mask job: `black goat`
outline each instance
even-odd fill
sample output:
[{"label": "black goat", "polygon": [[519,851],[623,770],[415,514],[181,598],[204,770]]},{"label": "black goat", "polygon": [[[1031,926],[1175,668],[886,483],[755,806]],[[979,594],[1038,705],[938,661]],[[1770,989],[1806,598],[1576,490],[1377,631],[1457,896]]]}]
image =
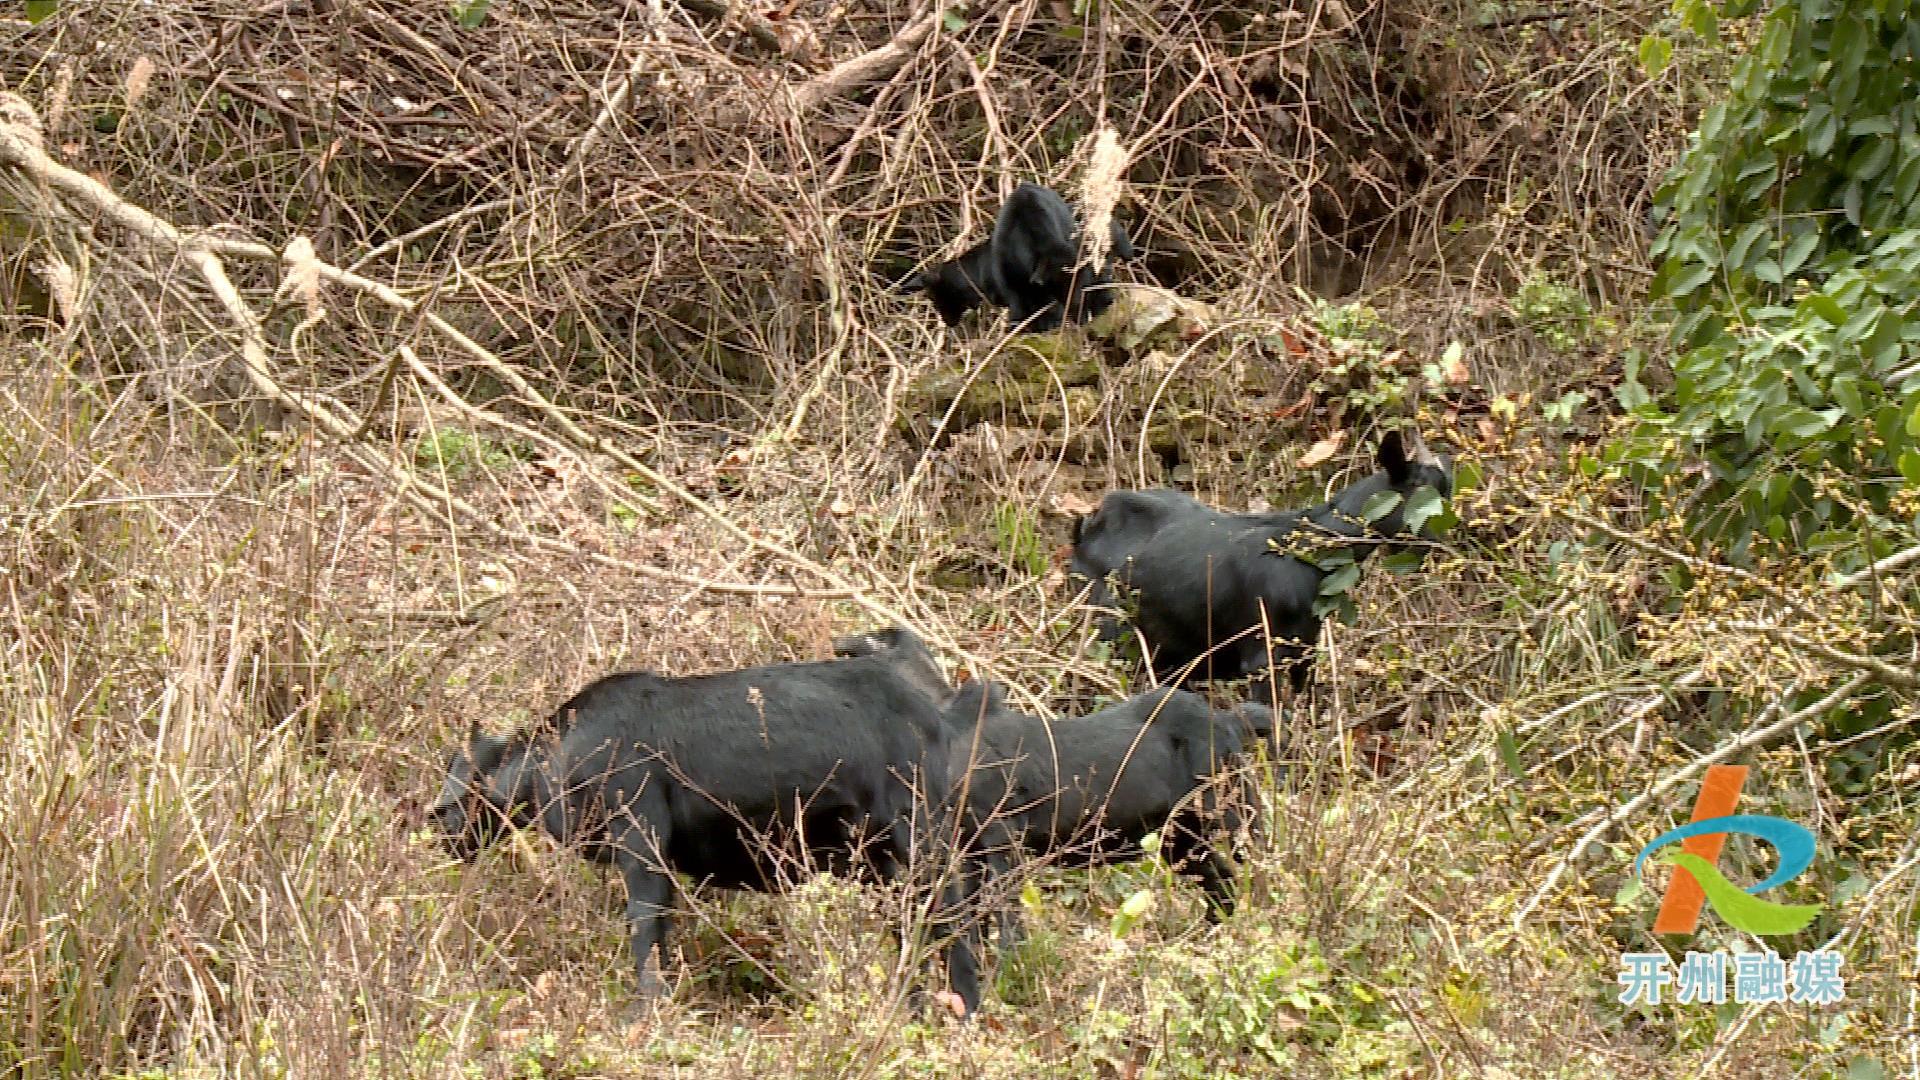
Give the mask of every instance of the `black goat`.
[{"label": "black goat", "polygon": [[[1015,848],[1062,866],[1085,866],[1130,860],[1142,856],[1141,840],[1159,830],[1162,854],[1169,866],[1200,883],[1209,900],[1209,918],[1216,920],[1234,909],[1232,866],[1212,843],[1221,827],[1210,784],[1235,756],[1272,733],[1272,712],[1255,702],[1221,711],[1197,694],[1169,688],[1149,691],[1082,718],[1050,722],[1009,709],[1000,685],[976,680],[960,688],[948,706],[955,727],[977,723],[979,738],[966,801],[991,873],[1003,872]],[[1003,936],[1011,933],[1015,923],[1003,921]]]},{"label": "black goat", "polygon": [[[578,844],[584,857],[618,866],[627,887],[632,950],[642,997],[659,990],[647,959],[665,939],[676,870],[704,883],[735,889],[779,891],[788,859],[887,881],[902,873],[915,854],[913,839],[950,835],[938,796],[957,789],[966,751],[946,722],[938,700],[948,693],[944,679],[919,638],[907,631],[888,631],[886,651],[856,659],[772,665],[678,679],[642,672],[609,675],[575,694],[547,722],[510,739],[480,733],[477,724],[467,746],[454,754],[431,817],[454,851],[468,859],[507,828],[539,826],[562,843]],[[953,925],[979,874],[962,872],[942,887],[941,910],[951,988],[971,1014],[980,1000],[973,947]]]},{"label": "black goat", "polygon": [[[1074,522],[1072,571],[1093,581],[1093,602],[1105,603],[1110,596],[1103,582],[1109,575],[1137,595],[1135,623],[1147,647],[1154,672],[1163,680],[1184,674],[1189,679],[1231,679],[1260,672],[1268,667],[1268,642],[1260,632],[1264,626],[1296,689],[1306,686],[1323,619],[1314,606],[1330,570],[1342,561],[1357,565],[1378,543],[1405,536],[1408,502],[1423,488],[1447,498],[1453,488],[1448,467],[1417,442],[1411,456],[1398,431],[1386,435],[1378,445],[1379,470],[1313,509],[1248,514],[1227,514],[1169,490],[1109,492],[1094,513]],[[1102,624],[1103,637],[1119,636],[1118,624],[1110,620]]]},{"label": "black goat", "polygon": [[1112,262],[1133,257],[1135,248],[1119,219],[1111,218],[1109,256],[1098,268],[1079,266],[1079,228],[1070,205],[1057,193],[1041,185],[1023,181],[1000,209],[990,238],[970,248],[956,259],[936,264],[903,282],[905,290],[926,292],[946,325],[955,326],[973,308],[988,303],[1008,307],[1010,321],[1037,332],[1057,328],[1065,318],[1079,322],[1099,316],[1111,303]]}]

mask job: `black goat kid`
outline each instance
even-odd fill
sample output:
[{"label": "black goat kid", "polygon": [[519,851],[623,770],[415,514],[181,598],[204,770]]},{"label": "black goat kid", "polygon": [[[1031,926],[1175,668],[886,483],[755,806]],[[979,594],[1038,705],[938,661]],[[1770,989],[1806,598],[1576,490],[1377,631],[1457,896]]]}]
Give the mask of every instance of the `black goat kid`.
[{"label": "black goat kid", "polygon": [[[1444,500],[1453,490],[1449,469],[1416,439],[1411,454],[1398,431],[1385,436],[1378,445],[1379,470],[1313,509],[1243,514],[1222,513],[1174,490],[1108,492],[1096,512],[1074,523],[1071,571],[1093,581],[1093,603],[1109,602],[1108,575],[1137,597],[1135,623],[1159,678],[1230,679],[1262,672],[1270,663],[1264,627],[1296,690],[1306,687],[1323,620],[1314,605],[1335,566],[1358,564],[1376,545],[1408,535],[1408,510],[1426,488]],[[1110,619],[1102,625],[1103,637],[1119,637],[1119,625]],[[1426,535],[1424,504],[1418,513],[1420,535]]]},{"label": "black goat kid", "polygon": [[1113,302],[1109,289],[1113,260],[1131,258],[1135,252],[1125,229],[1117,218],[1111,219],[1109,257],[1097,268],[1079,266],[1079,227],[1070,204],[1057,193],[1041,185],[1023,181],[1000,209],[991,236],[956,259],[934,265],[903,283],[905,290],[926,292],[947,326],[957,325],[969,310],[986,303],[1008,307],[1010,321],[1041,332],[1058,327],[1064,319],[1080,322],[1097,316]]},{"label": "black goat kid", "polygon": [[[647,961],[666,937],[676,870],[704,884],[776,892],[789,881],[794,864],[889,881],[903,872],[915,855],[913,838],[940,836],[946,808],[924,802],[918,793],[956,791],[955,762],[965,763],[937,699],[949,693],[940,671],[916,636],[895,631],[886,652],[858,659],[774,665],[675,679],[644,672],[611,675],[587,686],[536,729],[510,738],[475,733],[453,757],[432,817],[453,851],[468,859],[508,827],[540,827],[562,843],[577,844],[584,857],[617,865],[626,882],[633,957],[642,997],[658,991],[658,979]],[[960,927],[943,924],[951,988],[971,1013],[980,1001],[975,956]],[[960,873],[941,891],[942,921],[952,924],[978,874]]]},{"label": "black goat kid", "polygon": [[[1148,691],[1086,717],[1050,722],[1010,709],[999,684],[977,681],[962,686],[948,707],[954,727],[977,723],[979,735],[967,801],[989,869],[999,875],[1016,848],[1063,866],[1087,866],[1140,858],[1143,838],[1158,830],[1166,864],[1199,883],[1209,899],[1208,914],[1213,921],[1234,909],[1232,866],[1212,841],[1223,829],[1211,784],[1234,758],[1272,733],[1272,712],[1255,702],[1219,710],[1198,694],[1167,688]],[[1010,939],[1017,930],[1010,909],[1003,909],[1002,937]]]}]

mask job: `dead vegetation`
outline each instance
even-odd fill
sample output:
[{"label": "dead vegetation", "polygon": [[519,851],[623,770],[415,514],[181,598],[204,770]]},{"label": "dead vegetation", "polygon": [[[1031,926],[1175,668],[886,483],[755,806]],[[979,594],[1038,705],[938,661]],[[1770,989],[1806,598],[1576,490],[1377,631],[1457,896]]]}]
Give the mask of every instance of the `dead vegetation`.
[{"label": "dead vegetation", "polygon": [[[47,21],[0,20],[0,207],[11,358],[0,388],[1,708],[20,719],[0,751],[0,1061],[26,1075],[995,1075],[1601,1076],[1757,1072],[1788,1049],[1823,1063],[1886,1044],[1896,1011],[1869,1009],[1817,1051],[1804,1008],[1726,1035],[1705,1012],[1630,1013],[1611,1002],[1616,954],[1648,938],[1606,869],[1545,889],[1567,849],[1623,802],[1714,746],[1686,691],[1728,688],[1772,700],[1806,670],[1708,665],[1709,645],[1650,661],[1641,643],[1687,639],[1664,600],[1665,548],[1590,545],[1570,505],[1640,536],[1630,499],[1567,473],[1568,453],[1601,431],[1641,282],[1645,193],[1682,132],[1707,57],[1648,84],[1631,49],[1663,8],[1175,4],[492,3],[470,28],[447,6],[368,0],[62,3]],[[823,880],[780,902],[695,899],[685,987],[651,1016],[628,1015],[617,884],[535,844],[462,872],[416,830],[443,748],[474,719],[506,729],[616,666],[684,672],[824,655],[833,634],[893,620],[919,628],[956,670],[1006,679],[1029,710],[1076,709],[1131,677],[1094,645],[1053,560],[1067,520],[1110,486],[1175,482],[1229,506],[1301,504],[1365,463],[1375,431],[1412,415],[1483,477],[1455,506],[1466,527],[1417,577],[1367,576],[1356,624],[1330,630],[1320,697],[1293,715],[1286,768],[1263,787],[1272,827],[1248,859],[1249,910],[1208,931],[1193,897],[1142,868],[1055,880],[1033,900],[1034,942],[999,962],[998,1004],[970,1030],[876,1010],[913,968],[888,954],[883,900]],[[1104,338],[1012,339],[992,325],[951,333],[890,283],[984,234],[1002,194],[1026,176],[1118,206],[1147,256],[1129,269],[1141,292],[1199,305]],[[1862,905],[1847,924],[1889,957],[1898,930]],[[1895,1001],[1891,965],[1861,972],[1859,1000]],[[1862,847],[1874,882],[1906,855],[1891,838]],[[1783,789],[1812,758],[1766,740]]]}]

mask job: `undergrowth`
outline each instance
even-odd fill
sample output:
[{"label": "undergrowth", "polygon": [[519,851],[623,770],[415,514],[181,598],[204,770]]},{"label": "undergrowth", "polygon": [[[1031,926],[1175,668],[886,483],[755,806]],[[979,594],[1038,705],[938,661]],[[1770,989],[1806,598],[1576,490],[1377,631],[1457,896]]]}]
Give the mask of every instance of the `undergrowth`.
[{"label": "undergrowth", "polygon": [[[1300,5],[1255,17],[1235,4],[961,6],[932,15],[896,5],[498,5],[137,5],[61,2],[50,19],[0,24],[4,77],[5,378],[0,378],[0,764],[0,1073],[25,1076],[1499,1076],[1890,1075],[1911,1057],[1912,829],[1914,563],[1860,563],[1913,548],[1910,502],[1813,469],[1781,486],[1741,472],[1753,535],[1808,541],[1721,550],[1695,543],[1683,506],[1646,499],[1719,463],[1627,461],[1658,394],[1699,384],[1706,353],[1673,354],[1644,318],[1646,205],[1727,56],[1640,10],[1523,11],[1484,5]],[[475,723],[510,731],[610,669],[688,673],[825,655],[833,636],[899,618],[924,629],[951,673],[1004,679],[1022,708],[1068,716],[1145,684],[1124,643],[1098,642],[1060,567],[1070,521],[1112,487],[1172,483],[1232,509],[1306,505],[1368,470],[1378,434],[1413,422],[1456,462],[1444,539],[1341,573],[1312,693],[1286,702],[1280,739],[1255,763],[1236,914],[1210,925],[1195,890],[1154,860],[1087,872],[1040,868],[1021,891],[1027,941],[988,955],[994,993],[971,1025],[910,1006],[919,964],[894,946],[899,897],[822,878],[780,898],[688,892],[660,1002],[633,1001],[618,880],[532,835],[458,865],[423,827],[447,749]],[[1826,905],[1811,929],[1773,945],[1846,951],[1849,995],[1835,1007],[1622,1006],[1615,981],[1621,952],[1751,946],[1711,917],[1691,942],[1651,935],[1663,877],[1633,878],[1637,847],[1686,817],[1706,755],[1753,766],[1745,807],[1806,823],[1821,854],[1792,897]],[[990,321],[949,332],[888,284],[975,238],[1015,176],[1069,186],[1101,121],[1131,150],[1125,218],[1149,256],[1125,275],[1186,301],[1122,348],[1083,337],[1013,341]],[[1837,319],[1812,293],[1762,313],[1821,348],[1907,336],[1906,323]],[[1830,521],[1879,530],[1826,544],[1759,513],[1828,498]],[[1817,385],[1865,433],[1888,401],[1850,403],[1843,363]],[[1828,302],[1864,302],[1883,279],[1836,263]],[[120,197],[22,170],[34,146]],[[1805,242],[1761,232],[1732,260],[1754,270]],[[1765,875],[1766,850],[1732,843],[1721,865],[1738,882]],[[1691,218],[1667,243],[1682,264],[1711,246]],[[106,212],[134,205],[181,227],[189,242]]]}]

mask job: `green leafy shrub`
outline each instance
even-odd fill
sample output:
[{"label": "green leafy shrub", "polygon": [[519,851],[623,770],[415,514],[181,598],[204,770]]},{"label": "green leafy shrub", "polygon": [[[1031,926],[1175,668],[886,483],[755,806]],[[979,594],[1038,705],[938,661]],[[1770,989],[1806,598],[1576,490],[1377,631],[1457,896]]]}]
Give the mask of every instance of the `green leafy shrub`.
[{"label": "green leafy shrub", "polygon": [[[1645,484],[1661,506],[1684,505],[1697,532],[1744,559],[1756,539],[1793,548],[1824,547],[1845,567],[1885,554],[1901,533],[1911,536],[1920,472],[1920,323],[1913,309],[1920,297],[1920,25],[1910,4],[1799,0],[1773,7],[1756,26],[1753,49],[1735,65],[1729,98],[1707,110],[1687,151],[1659,193],[1657,207],[1667,221],[1653,248],[1660,264],[1651,292],[1672,307],[1675,386],[1663,400],[1640,405],[1638,427],[1610,456]],[[1717,8],[1703,0],[1685,0],[1675,9],[1696,34],[1717,36],[1721,19],[1752,14],[1753,0],[1735,0]],[[1675,470],[1672,465],[1698,454],[1705,470]]]}]

